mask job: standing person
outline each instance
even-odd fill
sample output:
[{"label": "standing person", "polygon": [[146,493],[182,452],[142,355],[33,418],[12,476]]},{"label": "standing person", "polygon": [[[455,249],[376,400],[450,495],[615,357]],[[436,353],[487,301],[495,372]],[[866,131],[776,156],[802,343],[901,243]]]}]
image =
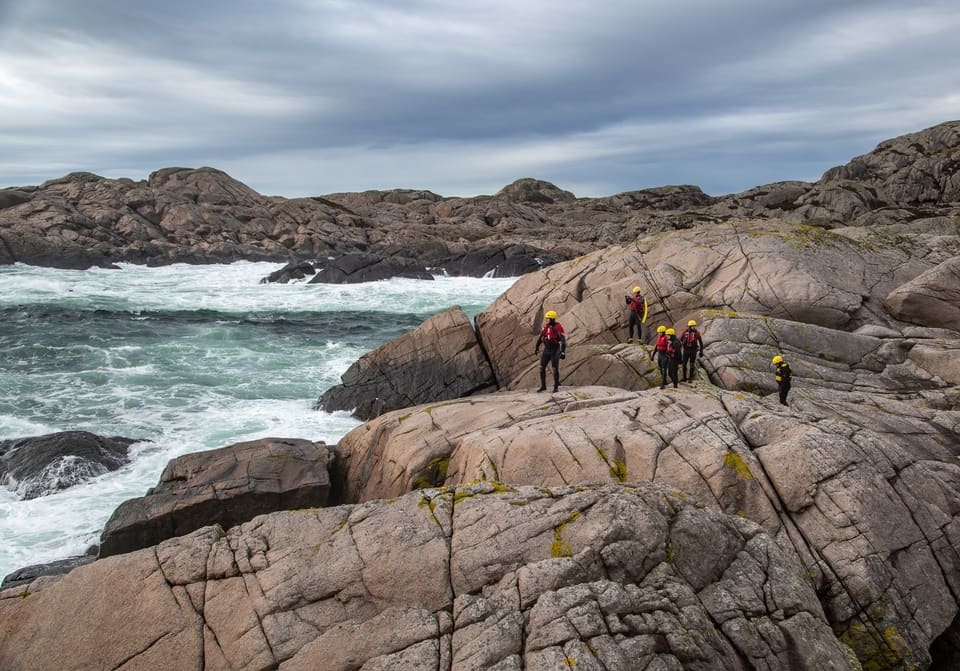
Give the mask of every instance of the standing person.
[{"label": "standing person", "polygon": [[696,365],[696,361],[698,353],[702,352],[704,346],[701,334],[697,328],[696,321],[691,319],[687,324],[688,328],[682,332],[680,339],[682,346],[682,381],[685,382],[694,380]]},{"label": "standing person", "polygon": [[787,395],[791,387],[791,370],[789,364],[784,360],[782,356],[778,354],[772,358],[771,362],[775,367],[775,379],[778,384],[779,398],[781,404],[787,406]]},{"label": "standing person", "polygon": [[661,325],[657,327],[658,336],[654,348],[656,355],[656,361],[658,369],[661,375],[661,389],[665,389],[669,366],[669,337],[665,326]]},{"label": "standing person", "polygon": [[674,388],[678,388],[678,368],[680,364],[682,356],[682,346],[673,328],[667,328],[665,334],[668,338],[667,346],[668,368],[668,372]]},{"label": "standing person", "polygon": [[635,286],[632,290],[633,296],[624,296],[625,301],[629,308],[628,342],[633,341],[633,335],[634,327],[636,327],[637,339],[638,343],[642,338],[641,333],[641,325],[645,322],[647,311],[647,304],[642,292],[641,287]]},{"label": "standing person", "polygon": [[546,391],[546,367],[548,362],[552,363],[554,385],[553,392],[557,392],[559,385],[559,360],[565,358],[566,341],[564,329],[557,321],[557,312],[550,310],[544,314],[547,321],[543,327],[538,337],[535,348],[535,354],[539,353],[542,344],[545,351],[541,354],[539,371],[540,379],[540,387],[538,391]]}]

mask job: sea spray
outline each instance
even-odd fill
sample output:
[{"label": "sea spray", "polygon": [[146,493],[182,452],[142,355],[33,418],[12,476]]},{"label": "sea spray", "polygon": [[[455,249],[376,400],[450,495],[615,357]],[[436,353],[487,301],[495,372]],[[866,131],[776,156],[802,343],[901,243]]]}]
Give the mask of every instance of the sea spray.
[{"label": "sea spray", "polygon": [[124,264],[120,269],[60,270],[17,265],[0,268],[0,440],[74,429],[135,438],[130,465],[52,495],[21,502],[11,490],[0,487],[0,577],[22,566],[78,554],[97,541],[101,527],[118,504],[153,487],[168,460],[181,454],[269,436],[304,438],[333,444],[360,422],[346,414],[313,411],[315,401],[362,354],[416,327],[430,315],[457,304],[472,317],[512,284],[513,279],[439,277],[434,281],[400,279],[359,285],[259,284],[259,280],[277,268],[275,264],[242,262],[228,265],[148,267]]}]

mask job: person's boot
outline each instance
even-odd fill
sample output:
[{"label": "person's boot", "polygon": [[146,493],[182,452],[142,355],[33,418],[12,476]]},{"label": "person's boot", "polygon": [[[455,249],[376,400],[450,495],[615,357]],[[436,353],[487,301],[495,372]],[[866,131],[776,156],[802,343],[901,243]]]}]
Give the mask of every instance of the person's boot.
[{"label": "person's boot", "polygon": [[553,393],[557,393],[559,390],[558,386],[556,384],[553,388]]}]

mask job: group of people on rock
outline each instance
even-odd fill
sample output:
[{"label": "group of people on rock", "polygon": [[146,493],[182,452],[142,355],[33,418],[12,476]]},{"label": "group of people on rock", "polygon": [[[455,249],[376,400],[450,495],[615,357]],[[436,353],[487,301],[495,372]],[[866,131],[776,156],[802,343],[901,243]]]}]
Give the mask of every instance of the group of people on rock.
[{"label": "group of people on rock", "polygon": [[[676,389],[680,382],[694,382],[697,357],[702,354],[705,346],[695,319],[687,321],[687,327],[678,337],[675,329],[661,325],[657,327],[657,336],[654,346],[654,356],[661,378],[660,389],[665,389],[668,377]],[[549,310],[544,314],[545,322],[536,341],[535,354],[539,354],[542,346],[539,369],[540,385],[538,391],[546,391],[546,369],[548,364],[552,365],[553,379],[553,391],[557,393],[559,386],[559,361],[565,358],[566,346],[565,332],[558,320],[556,311]],[[628,331],[628,342],[634,342],[634,329],[636,332],[636,343],[641,342],[641,326],[646,319],[647,303],[640,287],[633,287],[633,296],[625,296],[629,312]],[[777,383],[780,403],[787,406],[787,395],[791,387],[791,370],[789,365],[779,353],[770,361],[775,367],[775,379]],[[682,378],[678,378],[678,373],[682,373]]]}]

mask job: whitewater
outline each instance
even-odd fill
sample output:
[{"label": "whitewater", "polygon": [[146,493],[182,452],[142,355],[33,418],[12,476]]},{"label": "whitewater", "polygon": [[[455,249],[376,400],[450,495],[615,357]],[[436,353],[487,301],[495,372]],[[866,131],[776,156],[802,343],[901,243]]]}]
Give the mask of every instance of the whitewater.
[{"label": "whitewater", "polygon": [[154,267],[121,264],[119,269],[60,270],[20,265],[0,267],[0,440],[74,430],[134,438],[129,465],[63,491],[26,501],[17,498],[14,481],[0,485],[0,578],[19,568],[80,554],[97,542],[104,523],[121,501],[142,495],[156,483],[169,458],[268,436],[302,438],[334,444],[360,422],[345,412],[329,413],[313,409],[317,399],[362,354],[416,327],[429,316],[457,304],[472,318],[516,280],[512,278],[437,278],[433,281],[400,279],[352,285],[306,284],[260,284],[261,279],[281,266],[270,263],[239,262],[227,265],[177,265]]}]

